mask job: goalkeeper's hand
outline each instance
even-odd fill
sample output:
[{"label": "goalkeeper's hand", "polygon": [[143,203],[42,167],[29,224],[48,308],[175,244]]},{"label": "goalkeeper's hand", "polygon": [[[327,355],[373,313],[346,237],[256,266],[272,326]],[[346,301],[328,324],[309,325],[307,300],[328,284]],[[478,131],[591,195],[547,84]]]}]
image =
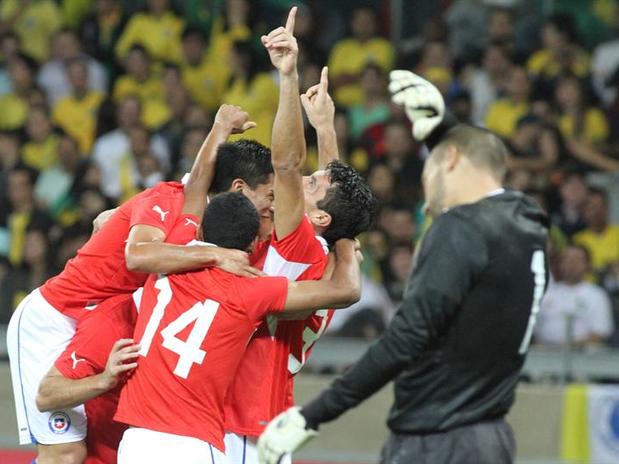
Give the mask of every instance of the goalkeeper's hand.
[{"label": "goalkeeper's hand", "polygon": [[409,71],[403,70],[395,70],[390,72],[390,79],[389,90],[392,96],[392,101],[399,105],[404,106],[407,116],[413,124],[413,136],[419,141],[425,140],[432,131],[440,124],[443,119],[445,111],[445,104],[442,96],[440,92],[433,84],[419,76]]},{"label": "goalkeeper's hand", "polygon": [[319,433],[314,430],[306,428],[306,419],[301,415],[299,407],[291,407],[274,418],[267,426],[265,430],[259,438],[257,443],[259,460],[261,464],[278,464],[281,458],[285,455],[294,452]]}]

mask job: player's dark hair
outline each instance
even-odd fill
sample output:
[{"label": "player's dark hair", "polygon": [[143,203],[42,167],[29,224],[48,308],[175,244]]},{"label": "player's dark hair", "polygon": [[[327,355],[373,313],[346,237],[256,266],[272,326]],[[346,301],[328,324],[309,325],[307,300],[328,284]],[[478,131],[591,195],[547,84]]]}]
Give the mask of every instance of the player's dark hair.
[{"label": "player's dark hair", "polygon": [[359,234],[368,230],[372,225],[377,208],[377,200],[366,182],[354,168],[335,160],[329,163],[326,168],[331,184],[324,198],[317,202],[317,207],[328,213],[331,217],[331,223],[322,236],[330,246],[340,238],[353,238]]},{"label": "player's dark hair", "polygon": [[433,149],[432,154],[436,159],[440,159],[445,152],[442,148],[451,145],[469,159],[474,166],[485,168],[491,172],[497,180],[502,181],[507,171],[506,161],[507,157],[507,149],[504,143],[499,137],[489,130],[466,124],[458,124],[446,132],[442,137],[439,144]]},{"label": "player's dark hair", "polygon": [[252,202],[241,192],[226,192],[214,197],[206,208],[202,222],[202,229],[204,240],[217,246],[245,251],[247,250],[257,235],[260,223],[258,212]]},{"label": "player's dark hair", "polygon": [[269,175],[273,173],[273,167],[271,161],[271,154],[270,149],[255,141],[251,140],[240,140],[235,142],[222,144],[218,149],[214,177],[211,189],[214,193],[219,193],[228,191],[231,187],[234,180],[239,179],[243,180],[251,189],[255,189],[259,184],[264,184],[268,182]]}]

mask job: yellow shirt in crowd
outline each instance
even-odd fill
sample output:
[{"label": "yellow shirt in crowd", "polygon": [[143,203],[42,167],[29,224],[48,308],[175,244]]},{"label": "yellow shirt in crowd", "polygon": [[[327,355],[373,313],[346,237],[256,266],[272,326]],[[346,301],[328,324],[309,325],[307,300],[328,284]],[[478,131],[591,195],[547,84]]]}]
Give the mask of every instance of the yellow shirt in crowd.
[{"label": "yellow shirt in crowd", "polygon": [[30,141],[24,144],[22,148],[22,159],[25,164],[40,171],[49,169],[58,163],[58,158],[57,152],[59,137],[55,134],[51,134],[42,142],[38,142]]},{"label": "yellow shirt in crowd", "polygon": [[619,226],[615,225],[609,225],[600,235],[588,229],[575,234],[573,238],[574,242],[585,247],[589,250],[591,257],[591,265],[594,270],[600,270],[613,262],[619,261]]},{"label": "yellow shirt in crowd", "polygon": [[192,99],[209,110],[215,110],[219,106],[221,99],[223,93],[230,76],[230,68],[220,63],[213,63],[206,56],[198,66],[183,65],[182,70],[182,81],[184,86],[190,94]]},{"label": "yellow shirt in crowd", "polygon": [[266,73],[259,73],[249,83],[241,79],[235,79],[222,98],[222,101],[232,105],[239,105],[249,114],[251,118],[258,126],[240,137],[239,135],[230,139],[247,138],[253,139],[267,146],[271,146],[271,134],[272,126],[278,104],[279,89],[270,74]]},{"label": "yellow shirt in crowd", "polygon": [[[359,75],[368,64],[377,64],[386,73],[393,67],[394,57],[394,49],[390,42],[385,39],[378,37],[363,43],[351,38],[342,40],[335,45],[328,60],[329,72],[332,78],[348,74]],[[348,107],[354,105],[363,103],[363,92],[359,83],[341,86],[336,90],[334,95],[336,102],[340,105]]]},{"label": "yellow shirt in crowd", "polygon": [[[549,78],[553,78],[559,75],[562,70],[562,66],[555,59],[551,51],[547,49],[541,49],[533,54],[529,59],[527,63],[527,69],[529,73],[536,75],[542,75]],[[570,68],[570,71],[579,77],[584,77],[589,74],[590,66],[590,60],[588,55],[584,52],[580,52]]]},{"label": "yellow shirt in crowd", "polygon": [[20,97],[12,93],[0,96],[0,130],[12,130],[22,128],[26,121],[28,113],[28,103]]},{"label": "yellow shirt in crowd", "polygon": [[20,41],[23,52],[41,62],[45,61],[49,56],[51,40],[52,36],[60,29],[62,20],[60,11],[55,1],[49,0],[36,0],[32,1],[25,7],[21,6],[21,0],[3,0],[0,4],[0,19],[5,20],[12,18],[19,8],[24,8],[24,12],[18,18],[13,28]]},{"label": "yellow shirt in crowd", "polygon": [[[597,108],[590,108],[586,110],[583,121],[584,125],[581,137],[586,141],[592,143],[598,143],[605,142],[609,135],[609,129],[608,122],[603,112]],[[575,122],[573,117],[569,115],[564,115],[560,117],[558,126],[563,136],[568,137],[575,136]]]},{"label": "yellow shirt in crowd", "polygon": [[140,82],[130,75],[123,75],[117,79],[114,86],[113,95],[114,100],[119,101],[128,96],[133,95],[140,99],[142,106],[142,119],[144,124],[150,129],[157,129],[171,119],[171,111],[165,100],[165,92],[162,80],[156,76],[151,76],[144,82]]},{"label": "yellow shirt in crowd", "polygon": [[121,58],[126,57],[131,47],[136,44],[144,46],[152,58],[159,61],[166,61],[181,62],[181,35],[186,23],[171,12],[166,12],[159,18],[147,13],[139,13],[132,16],[120,38],[116,46],[116,54]]},{"label": "yellow shirt in crowd", "polygon": [[502,98],[493,103],[489,108],[485,117],[485,124],[488,129],[494,131],[499,135],[505,137],[510,137],[514,134],[518,120],[529,112],[529,105],[526,103],[516,103],[511,100],[506,98]]},{"label": "yellow shirt in crowd", "polygon": [[84,154],[88,154],[91,150],[95,135],[97,120],[97,112],[100,105],[104,98],[104,94],[100,92],[90,92],[82,98],[77,98],[72,95],[63,98],[56,103],[53,111],[52,118],[53,122],[78,141],[80,150]]}]

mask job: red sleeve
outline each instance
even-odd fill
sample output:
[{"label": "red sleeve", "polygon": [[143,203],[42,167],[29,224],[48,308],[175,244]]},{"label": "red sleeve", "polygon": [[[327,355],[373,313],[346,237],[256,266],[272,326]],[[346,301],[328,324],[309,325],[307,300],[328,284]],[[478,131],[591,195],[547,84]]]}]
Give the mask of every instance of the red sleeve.
[{"label": "red sleeve", "polygon": [[166,241],[168,243],[179,245],[184,245],[196,239],[200,221],[196,216],[189,214],[182,214],[177,220],[173,227],[167,236]]},{"label": "red sleeve", "polygon": [[250,319],[254,322],[263,319],[266,314],[282,311],[285,306],[288,290],[288,280],[284,277],[260,277],[258,278],[240,278],[237,285],[237,292],[242,306],[246,311]]},{"label": "red sleeve", "polygon": [[85,319],[78,324],[76,332],[72,340],[64,351],[55,362],[55,366],[65,377],[73,379],[79,379],[91,376],[99,373],[103,371],[112,345],[116,339],[108,340],[110,331],[106,330],[102,330],[104,325],[95,330],[96,324],[90,323],[91,317]]},{"label": "red sleeve", "polygon": [[314,228],[305,214],[296,229],[281,239],[274,233],[270,246],[276,249],[279,254],[287,260],[312,264],[321,260],[329,252],[325,241],[324,244],[318,236],[317,238]]},{"label": "red sleeve", "polygon": [[167,237],[174,226],[182,210],[182,206],[183,198],[182,194],[161,194],[155,190],[151,193],[138,201],[134,204],[130,216],[130,228],[136,225],[147,225],[159,228],[164,232]]}]

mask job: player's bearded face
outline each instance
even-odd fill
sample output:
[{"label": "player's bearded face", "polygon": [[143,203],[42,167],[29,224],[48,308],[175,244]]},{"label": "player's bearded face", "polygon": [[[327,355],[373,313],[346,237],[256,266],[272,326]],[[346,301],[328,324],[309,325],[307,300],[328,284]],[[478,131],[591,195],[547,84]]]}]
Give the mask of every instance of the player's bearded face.
[{"label": "player's bearded face", "polygon": [[444,175],[440,168],[440,164],[435,161],[430,157],[426,162],[423,173],[422,178],[427,213],[432,217],[438,217],[445,208],[445,184]]}]

